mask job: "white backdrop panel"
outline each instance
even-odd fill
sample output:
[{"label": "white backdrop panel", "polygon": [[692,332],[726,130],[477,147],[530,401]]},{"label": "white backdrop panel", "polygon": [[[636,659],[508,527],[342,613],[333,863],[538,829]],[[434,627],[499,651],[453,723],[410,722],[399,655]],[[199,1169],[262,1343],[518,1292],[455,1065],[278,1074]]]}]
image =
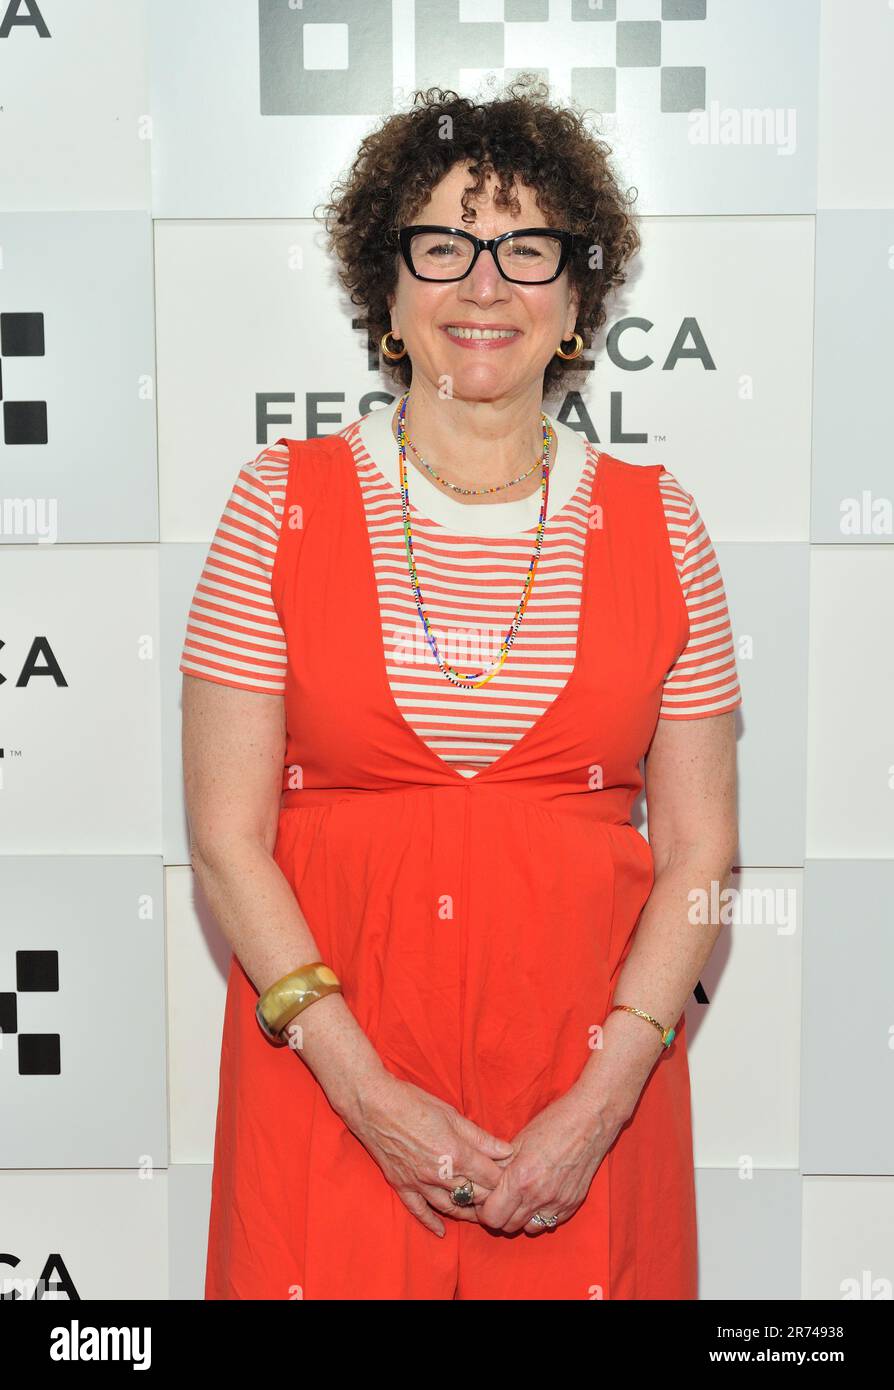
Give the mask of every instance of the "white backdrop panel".
[{"label": "white backdrop panel", "polygon": [[203,1300],[212,1172],[210,1164],[172,1164],[167,1171],[169,1262],[170,1271],[168,1297],[172,1299]]},{"label": "white backdrop panel", "polygon": [[161,771],[157,547],[109,546],[0,549],[0,593],[4,594],[2,669],[5,755],[3,766],[4,790],[0,803],[0,833],[5,853],[159,853],[161,848]]},{"label": "white backdrop panel", "polygon": [[[67,542],[157,540],[157,500],[152,223],[147,212],[85,212],[7,213],[0,215],[0,260],[3,290],[0,336],[3,404],[1,454],[4,498],[48,499],[59,518],[52,538]],[[4,543],[34,543],[35,533],[20,535],[3,523],[0,536]]]},{"label": "white backdrop panel", "polygon": [[[894,398],[891,388],[894,359],[894,212],[890,211],[835,211],[820,213],[816,220],[816,278],[811,539],[818,542],[856,544],[891,543],[894,538]],[[894,166],[894,146],[889,153]]]},{"label": "white backdrop panel", "polygon": [[894,945],[891,904],[894,899],[894,860],[809,860],[805,875],[805,905],[809,924],[804,953],[802,1022],[804,1067],[801,1100],[802,1130],[801,1169],[810,1174],[876,1174],[890,1172],[894,1163],[894,1023],[891,1016],[891,986],[894,979]]},{"label": "white backdrop panel", "polygon": [[894,145],[894,84],[890,81],[894,66],[894,8],[885,0],[822,0],[819,54],[818,149],[818,208],[894,208],[894,181],[890,164]]},{"label": "white backdrop panel", "polygon": [[[639,210],[655,214],[812,212],[815,208],[818,0],[748,0],[669,0],[632,4],[623,0],[508,0],[485,6],[452,0],[307,0],[296,6],[281,0],[156,0],[151,9],[152,106],[156,145],[153,172],[153,207],[157,217],[290,217],[310,215],[335,170],[346,165],[372,121],[419,87],[438,85],[473,94],[486,76],[506,77],[529,67],[548,77],[555,99],[575,101],[596,116],[615,149],[622,175],[642,189]],[[689,116],[702,111],[703,138]]]},{"label": "white backdrop panel", "polygon": [[810,654],[807,711],[808,749],[807,788],[807,855],[816,859],[894,857],[894,752],[891,739],[894,690],[894,547],[880,545],[853,547],[812,546],[810,584]]},{"label": "white backdrop panel", "polygon": [[0,89],[2,93],[3,140],[0,144],[0,209],[148,209],[151,201],[147,0],[44,0],[27,4],[4,0],[0,8]]},{"label": "white backdrop panel", "polygon": [[725,928],[700,979],[708,1004],[690,998],[685,1010],[689,1030],[696,1162],[701,1167],[797,1168],[798,1164],[798,1103],[800,1068],[800,982],[802,938],[801,872],[748,869],[731,875],[735,921]]},{"label": "white backdrop panel", "polygon": [[0,983],[6,1013],[14,990],[16,1033],[0,1033],[0,1111],[5,1120],[0,1135],[0,1166],[14,1168],[167,1166],[167,1138],[164,964],[164,883],[160,858],[119,855],[107,856],[9,856],[4,862],[4,913],[0,926]]},{"label": "white backdrop panel", "polygon": [[742,730],[738,745],[739,862],[746,865],[800,867],[804,860],[806,739],[804,713],[807,697],[808,638],[805,619],[808,608],[809,545],[778,543],[725,544],[716,548],[728,600],[743,702],[736,716],[737,729]]},{"label": "white backdrop panel", "polygon": [[801,1178],[796,1169],[755,1169],[744,1163],[741,1168],[701,1168],[696,1171],[699,1241],[699,1299],[704,1300],[743,1300],[754,1301],[798,1299],[801,1295],[801,1222],[800,1201]]},{"label": "white backdrop panel", "polygon": [[812,1300],[891,1300],[894,1295],[894,1177],[808,1177],[803,1180],[802,1245],[803,1277],[802,1298]]},{"label": "white backdrop panel", "polygon": [[19,1279],[27,1282],[21,1296],[29,1299],[52,1254],[57,1256],[45,1277],[65,1280],[64,1291],[49,1291],[42,1296],[51,1301],[107,1299],[165,1299],[168,1295],[168,1220],[165,1171],[156,1170],[153,1176],[141,1176],[136,1172],[0,1172],[0,1221],[4,1234],[3,1249],[20,1262],[13,1267],[0,1265],[0,1280]]},{"label": "white backdrop panel", "polygon": [[[694,496],[713,540],[804,540],[808,537],[811,409],[811,326],[813,295],[813,219],[796,217],[730,218],[651,218],[643,224],[643,248],[594,345],[596,364],[586,396],[601,441],[608,451],[637,463],[662,462]],[[759,286],[754,287],[754,262],[760,263]],[[621,429],[613,428],[613,415],[620,416]]]}]

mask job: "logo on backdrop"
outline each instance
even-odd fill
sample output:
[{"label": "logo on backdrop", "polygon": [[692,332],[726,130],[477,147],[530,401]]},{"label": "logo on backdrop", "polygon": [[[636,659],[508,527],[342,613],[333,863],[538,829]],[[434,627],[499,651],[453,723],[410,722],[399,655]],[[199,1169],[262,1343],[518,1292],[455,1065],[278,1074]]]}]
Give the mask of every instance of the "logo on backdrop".
[{"label": "logo on backdrop", "polygon": [[[22,1300],[41,1301],[49,1294],[66,1294],[68,1300],[80,1300],[80,1296],[60,1254],[55,1252],[48,1255],[38,1278],[17,1275],[2,1275],[3,1265],[18,1271],[21,1263],[19,1257],[11,1253],[0,1251],[0,1300],[11,1301]],[[49,1301],[61,1301],[54,1298]]]},{"label": "logo on backdrop", "polygon": [[[20,666],[13,665],[13,671],[16,687],[25,687],[36,677],[50,677],[58,687],[68,687],[68,682],[46,636],[42,635],[33,638],[29,648],[20,659]],[[4,685],[9,677],[0,670],[0,685]],[[5,648],[6,642],[0,638],[0,648]]]},{"label": "logo on backdrop", "polygon": [[[605,333],[604,349],[608,361],[621,372],[636,373],[648,370],[671,372],[684,363],[699,363],[703,372],[714,372],[718,368],[709,343],[696,317],[687,315],[663,327],[647,318],[629,315],[613,323]],[[255,420],[258,446],[266,444],[271,430],[284,427],[296,430],[303,439],[320,438],[336,431],[380,405],[391,405],[396,398],[386,391],[375,390],[362,394],[355,408],[349,405],[344,391],[304,392],[302,421],[301,406],[287,414],[279,407],[297,405],[297,394],[280,391],[255,393]],[[624,394],[619,388],[609,391],[599,420],[594,420],[590,408],[579,391],[564,392],[555,419],[579,431],[590,442],[617,445],[666,442],[666,435],[645,429],[624,410]],[[371,372],[379,370],[375,355],[371,350],[367,364]],[[592,359],[582,363],[585,371],[594,370]],[[352,326],[362,328],[364,320],[355,318]]]},{"label": "logo on backdrop", "polygon": [[45,357],[44,315],[39,312],[0,312],[0,398],[2,402],[3,442],[8,445],[31,445],[47,443],[47,404],[45,400],[26,400],[8,399],[6,395],[6,375],[14,381],[14,368],[6,370],[8,361],[18,357]]},{"label": "logo on backdrop", "polygon": [[[570,13],[547,0],[504,0],[502,20],[463,21],[458,4],[447,6],[440,0],[416,0],[413,6],[414,86],[438,86],[462,90],[461,70],[504,70],[507,78],[529,65],[548,76],[548,45],[567,39],[567,51],[574,54],[570,93],[573,99],[607,114],[618,111],[618,72],[626,69],[651,70],[656,74],[656,108],[662,112],[681,113],[705,107],[706,67],[662,64],[664,24],[673,24],[676,50],[681,34],[690,42],[698,32],[687,26],[706,17],[707,0],[662,0],[661,18],[649,20],[618,19],[618,0],[571,0]],[[407,43],[407,36],[393,28],[391,4],[370,5],[344,0],[259,0],[260,108],[261,115],[365,115],[391,112],[394,102],[392,53],[396,44]],[[514,66],[507,68],[507,50]]]},{"label": "logo on backdrop", "polygon": [[5,4],[0,0],[0,38],[7,38],[14,29],[32,28],[40,38],[51,38],[50,31],[40,10],[37,0],[24,0],[28,7],[23,9],[23,0],[9,0]]},{"label": "logo on backdrop", "polygon": [[61,1071],[61,1036],[54,1033],[18,1032],[18,997],[25,994],[59,992],[59,969],[58,952],[54,950],[21,950],[16,952],[16,983],[14,991],[0,991],[0,1066],[4,1065],[2,1053],[8,1051],[7,1037],[15,1037],[17,1044],[17,1069],[19,1075],[59,1075]]}]

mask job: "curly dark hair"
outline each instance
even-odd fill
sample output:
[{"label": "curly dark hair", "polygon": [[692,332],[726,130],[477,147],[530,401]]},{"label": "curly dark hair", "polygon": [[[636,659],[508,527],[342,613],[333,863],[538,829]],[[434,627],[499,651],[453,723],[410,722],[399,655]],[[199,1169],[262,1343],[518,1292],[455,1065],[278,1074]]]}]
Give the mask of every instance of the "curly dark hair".
[{"label": "curly dark hair", "polygon": [[[555,222],[580,235],[568,263],[568,274],[581,295],[576,327],[587,349],[606,317],[604,302],[608,291],[626,280],[625,264],[641,247],[631,207],[637,191],[622,192],[610,162],[611,148],[585,128],[585,113],[550,103],[548,85],[529,71],[515,78],[498,98],[481,103],[437,87],[415,91],[411,110],[391,114],[363,140],[346,176],[334,184],[324,209],[329,245],[340,261],[339,277],[354,305],[363,306],[370,345],[378,350],[380,339],[390,327],[388,296],[395,291],[400,259],[395,232],[411,222],[434,188],[456,163],[469,161],[472,182],[463,193],[463,222],[476,220],[467,199],[483,190],[489,171],[500,180],[494,195],[497,205],[518,211],[518,201],[509,194],[516,179],[533,188],[539,208]],[[580,370],[581,358],[566,362],[554,355],[544,371],[545,395],[568,384],[568,374]],[[406,389],[413,377],[409,356],[394,362],[384,359],[384,368]]]}]

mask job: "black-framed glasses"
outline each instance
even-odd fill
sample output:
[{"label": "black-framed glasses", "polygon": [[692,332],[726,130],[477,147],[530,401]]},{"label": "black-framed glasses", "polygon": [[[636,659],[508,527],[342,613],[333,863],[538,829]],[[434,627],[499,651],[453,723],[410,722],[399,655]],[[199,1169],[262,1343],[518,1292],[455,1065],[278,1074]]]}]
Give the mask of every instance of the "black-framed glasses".
[{"label": "black-framed glasses", "polygon": [[427,281],[458,281],[469,275],[483,249],[491,252],[501,275],[510,282],[524,284],[543,284],[555,280],[565,268],[577,234],[561,229],[536,227],[513,230],[489,239],[482,239],[463,229],[432,224],[403,227],[398,233],[398,242],[404,262],[415,277]]}]

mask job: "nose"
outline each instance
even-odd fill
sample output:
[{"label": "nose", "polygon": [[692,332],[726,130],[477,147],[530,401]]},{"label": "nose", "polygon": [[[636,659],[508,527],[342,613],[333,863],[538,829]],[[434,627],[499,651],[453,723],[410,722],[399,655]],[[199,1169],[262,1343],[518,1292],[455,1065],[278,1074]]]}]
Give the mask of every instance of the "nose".
[{"label": "nose", "polygon": [[511,290],[510,284],[500,273],[492,250],[486,249],[481,251],[471,272],[464,280],[460,281],[457,287],[461,292],[461,297],[489,303],[496,299],[508,298]]}]

